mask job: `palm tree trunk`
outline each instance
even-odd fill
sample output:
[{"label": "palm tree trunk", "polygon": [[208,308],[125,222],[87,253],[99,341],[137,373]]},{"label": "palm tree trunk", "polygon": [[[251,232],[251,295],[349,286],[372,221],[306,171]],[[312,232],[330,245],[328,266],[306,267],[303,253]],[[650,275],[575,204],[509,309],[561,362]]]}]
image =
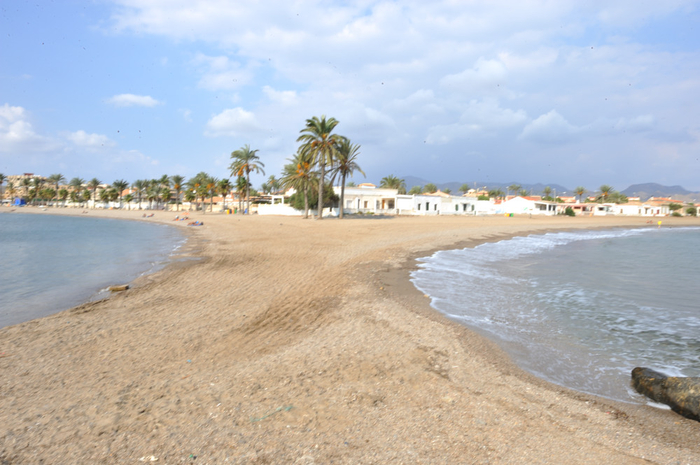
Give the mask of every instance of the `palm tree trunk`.
[{"label": "palm tree trunk", "polygon": [[[317,218],[320,220],[322,219],[323,203],[323,192],[325,177],[325,160],[326,159],[322,158],[322,162],[320,164],[320,175],[319,186],[318,209],[318,214]],[[323,158],[323,153],[322,156]]]},{"label": "palm tree trunk", "polygon": [[250,202],[249,193],[250,187],[249,176],[249,172],[247,172],[246,175],[246,202],[247,206],[246,211],[249,216],[250,214]]},{"label": "palm tree trunk", "polygon": [[308,203],[308,185],[306,185],[304,191],[304,199],[305,211],[304,218],[307,219],[308,219],[309,206]]},{"label": "palm tree trunk", "polygon": [[344,210],[344,198],[345,180],[346,176],[343,172],[341,179],[341,192],[340,201],[339,218],[341,219],[343,218]]}]

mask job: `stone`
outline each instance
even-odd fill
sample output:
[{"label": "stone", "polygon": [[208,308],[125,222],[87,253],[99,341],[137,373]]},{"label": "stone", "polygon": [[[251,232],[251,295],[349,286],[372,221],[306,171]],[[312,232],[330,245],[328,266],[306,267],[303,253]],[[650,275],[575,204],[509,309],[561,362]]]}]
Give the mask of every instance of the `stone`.
[{"label": "stone", "polygon": [[700,377],[670,377],[648,368],[637,367],[632,370],[632,385],[638,392],[655,401],[670,406],[673,411],[689,419],[700,421]]}]

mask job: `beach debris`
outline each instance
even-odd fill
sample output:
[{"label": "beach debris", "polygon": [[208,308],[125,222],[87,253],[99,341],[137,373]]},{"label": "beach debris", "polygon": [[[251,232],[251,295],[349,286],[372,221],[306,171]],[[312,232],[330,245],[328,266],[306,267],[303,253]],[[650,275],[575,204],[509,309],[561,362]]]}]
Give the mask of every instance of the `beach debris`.
[{"label": "beach debris", "polygon": [[150,456],[144,456],[140,458],[139,457],[139,461],[144,462],[157,462],[158,460],[158,458],[152,455]]},{"label": "beach debris", "polygon": [[700,377],[671,377],[648,368],[637,367],[632,370],[632,385],[638,392],[655,401],[670,406],[673,411],[689,419],[700,421]]},{"label": "beach debris", "polygon": [[130,288],[128,284],[123,284],[125,285],[118,285],[110,286],[109,289],[112,292],[117,292],[124,291]]},{"label": "beach debris", "polygon": [[281,411],[290,411],[293,407],[294,406],[290,405],[286,407],[279,407],[274,410],[271,412],[259,418],[251,418],[251,422],[257,422],[265,419]]}]

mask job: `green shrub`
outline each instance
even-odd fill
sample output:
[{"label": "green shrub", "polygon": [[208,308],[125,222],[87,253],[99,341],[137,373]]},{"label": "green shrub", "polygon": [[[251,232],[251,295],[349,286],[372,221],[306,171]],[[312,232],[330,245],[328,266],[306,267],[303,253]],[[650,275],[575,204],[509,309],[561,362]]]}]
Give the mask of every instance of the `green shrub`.
[{"label": "green shrub", "polygon": [[565,211],[565,215],[573,217],[574,215],[575,217],[575,213],[572,207],[568,206],[570,207],[566,207]]}]

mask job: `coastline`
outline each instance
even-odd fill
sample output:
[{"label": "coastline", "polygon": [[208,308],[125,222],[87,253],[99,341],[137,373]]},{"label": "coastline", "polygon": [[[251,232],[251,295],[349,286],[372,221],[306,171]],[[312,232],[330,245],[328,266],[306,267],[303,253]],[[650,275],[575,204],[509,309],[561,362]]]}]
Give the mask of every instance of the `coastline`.
[{"label": "coastline", "polygon": [[[463,462],[690,463],[700,459],[699,424],[662,410],[608,401],[547,383],[517,368],[495,344],[438,313],[407,278],[417,258],[441,250],[533,233],[577,229],[646,226],[643,218],[546,218],[458,217],[322,220],[192,213],[206,225],[190,229],[187,249],[201,260],[171,265],[136,282],[130,291],[48,317],[0,330],[0,452],[0,459],[15,462],[95,460],[110,463],[154,456],[166,464],[196,456],[204,463],[309,463]],[[133,212],[89,211],[100,216],[139,219]],[[697,220],[664,218],[664,224],[697,225]],[[176,213],[157,212],[152,221],[169,222]]]}]

